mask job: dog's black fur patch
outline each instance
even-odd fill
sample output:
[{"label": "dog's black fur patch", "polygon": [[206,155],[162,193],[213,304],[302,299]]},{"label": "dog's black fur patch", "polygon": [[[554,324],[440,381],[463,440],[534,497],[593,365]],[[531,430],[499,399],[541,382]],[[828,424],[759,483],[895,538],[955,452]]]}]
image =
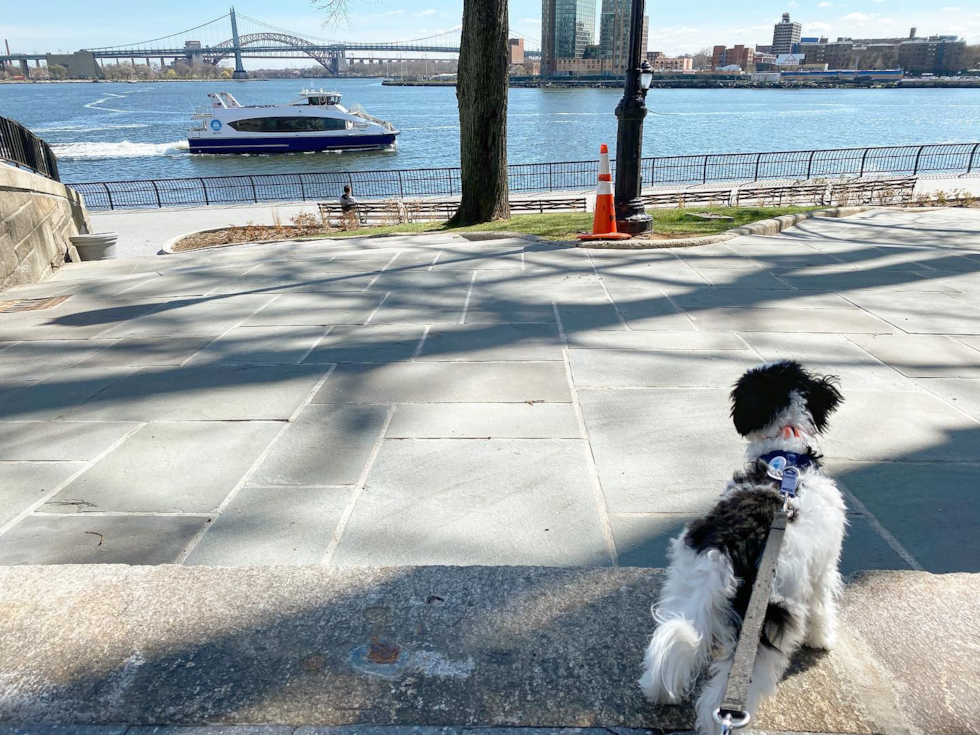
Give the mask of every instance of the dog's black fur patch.
[{"label": "dog's black fur patch", "polygon": [[[738,617],[734,622],[739,629],[747,609],[757,574],[757,569],[775,512],[782,506],[782,500],[774,484],[764,481],[757,484],[748,477],[766,474],[756,463],[734,477],[740,486],[720,501],[707,515],[690,522],[684,542],[700,555],[713,547],[730,558],[736,578],[741,581],[731,604],[732,612]],[[777,604],[769,604],[763,628],[762,645],[776,649],[787,626],[795,624],[789,612]]]},{"label": "dog's black fur patch", "polygon": [[813,419],[815,429],[819,434],[826,426],[830,415],[843,400],[837,386],[838,379],[834,376],[821,376],[811,374],[796,361],[784,360],[745,373],[736,383],[731,394],[732,407],[731,415],[737,431],[743,436],[765,428],[777,419],[779,415],[789,407],[794,391],[804,400]]}]

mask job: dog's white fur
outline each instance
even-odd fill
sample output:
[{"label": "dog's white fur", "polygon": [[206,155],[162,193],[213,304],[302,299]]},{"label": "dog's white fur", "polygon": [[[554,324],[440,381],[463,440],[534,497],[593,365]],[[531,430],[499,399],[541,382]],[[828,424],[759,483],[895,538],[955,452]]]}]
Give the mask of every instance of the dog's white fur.
[{"label": "dog's white fur", "polygon": [[[658,603],[652,609],[658,626],[646,651],[640,687],[647,698],[660,703],[677,703],[687,694],[705,665],[714,658],[710,674],[697,703],[697,731],[703,735],[720,731],[711,715],[721,704],[735,646],[737,625],[729,604],[739,584],[727,554],[714,549],[698,554],[685,543],[686,530],[672,542],[670,569]],[[773,694],[786,669],[790,657],[801,645],[829,650],[836,642],[836,602],[843,588],[838,566],[846,522],[844,501],[835,483],[817,469],[809,468],[801,473],[797,497],[790,502],[794,519],[786,531],[770,599],[786,608],[800,625],[789,625],[775,650],[760,645],[746,707],[753,716],[762,700]],[[804,453],[810,448],[816,449],[815,428],[803,400],[796,394],[789,408],[763,430],[748,435],[747,461],[753,462],[762,454],[776,450]],[[795,426],[802,435],[786,437],[781,428]],[[731,492],[734,483],[730,482],[724,493]]]}]

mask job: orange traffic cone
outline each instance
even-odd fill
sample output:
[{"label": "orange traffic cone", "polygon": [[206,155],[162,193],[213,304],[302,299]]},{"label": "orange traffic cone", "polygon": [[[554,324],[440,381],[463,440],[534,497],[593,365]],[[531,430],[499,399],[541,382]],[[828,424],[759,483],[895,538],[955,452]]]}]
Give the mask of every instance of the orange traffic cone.
[{"label": "orange traffic cone", "polygon": [[612,181],[607,144],[601,144],[597,194],[594,213],[593,232],[577,236],[582,240],[603,240],[630,239],[630,235],[626,233],[618,233],[616,227],[615,211]]}]

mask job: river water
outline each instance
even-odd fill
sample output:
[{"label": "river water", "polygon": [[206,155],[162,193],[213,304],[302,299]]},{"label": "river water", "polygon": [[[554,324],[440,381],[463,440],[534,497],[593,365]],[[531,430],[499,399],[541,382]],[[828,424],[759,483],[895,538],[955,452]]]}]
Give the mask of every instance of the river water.
[{"label": "river water", "polygon": [[[377,79],[302,80],[0,85],[0,115],[20,121],[54,146],[63,180],[72,182],[269,173],[424,168],[458,165],[459,130],[454,88],[383,87]],[[686,90],[651,90],[644,133],[644,155],[651,156],[980,141],[980,89],[800,90],[764,90],[742,89]],[[304,84],[340,90],[345,104],[359,102],[372,114],[392,122],[403,132],[393,150],[254,156],[189,155],[185,135],[194,106],[206,104],[207,91],[230,90],[242,104],[281,104],[295,98]],[[622,93],[617,90],[511,89],[509,101],[509,161],[517,163],[594,159],[600,143],[615,144],[616,120],[612,112]]]}]

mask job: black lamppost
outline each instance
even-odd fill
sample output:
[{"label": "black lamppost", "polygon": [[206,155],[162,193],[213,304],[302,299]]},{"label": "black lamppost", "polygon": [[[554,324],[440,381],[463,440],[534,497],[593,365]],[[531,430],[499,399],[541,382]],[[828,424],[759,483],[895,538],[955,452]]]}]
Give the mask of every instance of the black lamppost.
[{"label": "black lamppost", "polygon": [[632,0],[631,7],[629,46],[624,95],[615,112],[618,119],[616,158],[615,202],[617,230],[635,235],[652,229],[652,218],[646,213],[640,197],[641,191],[641,156],[643,121],[647,113],[645,102],[646,94],[652,80],[652,69],[647,61],[642,58],[642,37],[644,9],[644,0]]}]

